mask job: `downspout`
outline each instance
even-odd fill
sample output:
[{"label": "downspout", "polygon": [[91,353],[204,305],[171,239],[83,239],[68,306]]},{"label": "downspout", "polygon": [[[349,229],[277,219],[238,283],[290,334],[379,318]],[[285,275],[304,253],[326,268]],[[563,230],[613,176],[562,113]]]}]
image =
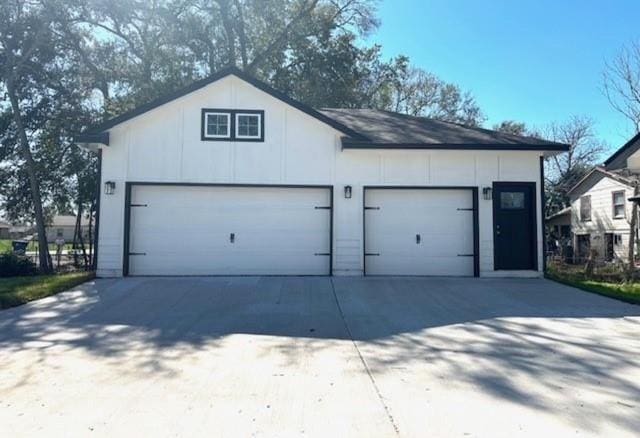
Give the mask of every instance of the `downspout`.
[{"label": "downspout", "polygon": [[542,263],[543,273],[546,272],[546,251],[547,247],[546,242],[546,228],[545,224],[546,214],[545,183],[544,174],[544,158],[543,154],[540,158],[540,189],[541,211],[541,222],[542,244]]}]

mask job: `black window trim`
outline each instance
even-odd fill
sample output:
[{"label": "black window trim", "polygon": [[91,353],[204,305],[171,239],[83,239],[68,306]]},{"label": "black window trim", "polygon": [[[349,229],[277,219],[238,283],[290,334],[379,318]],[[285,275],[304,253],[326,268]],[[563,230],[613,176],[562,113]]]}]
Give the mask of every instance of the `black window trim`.
[{"label": "black window trim", "polygon": [[[617,191],[612,191],[612,215],[613,219],[624,219],[626,216],[626,209],[625,190],[615,190]],[[621,205],[623,209],[623,211],[622,215],[616,215],[616,209],[615,196],[618,194],[622,194],[622,203]]]},{"label": "black window trim", "polygon": [[[201,141],[215,141],[238,142],[264,142],[264,127],[265,119],[264,110],[240,109],[212,108],[201,108]],[[230,122],[229,129],[230,127],[229,137],[206,137],[206,115],[211,113],[218,113],[229,114]],[[245,138],[236,136],[236,114],[259,115],[260,117],[260,137]]]},{"label": "black window trim", "polygon": [[[591,207],[591,195],[584,195],[579,198],[579,208],[580,222],[587,222],[591,221],[591,212],[592,214]],[[583,209],[582,205],[583,201],[584,198],[588,198],[589,203],[588,218],[583,217]]]},{"label": "black window trim", "polygon": [[[264,110],[235,110],[233,114],[234,122],[234,129],[233,136],[236,141],[243,141],[264,142]],[[237,128],[237,120],[239,115],[255,115],[259,116],[259,137],[238,137]]]}]

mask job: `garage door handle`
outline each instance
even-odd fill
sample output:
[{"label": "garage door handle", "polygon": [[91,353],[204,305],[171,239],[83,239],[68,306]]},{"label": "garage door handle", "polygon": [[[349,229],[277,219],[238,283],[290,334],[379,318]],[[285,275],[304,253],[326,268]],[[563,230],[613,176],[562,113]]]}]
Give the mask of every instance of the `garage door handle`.
[{"label": "garage door handle", "polygon": [[230,233],[230,238],[229,236],[230,242],[230,243],[234,243],[235,239],[235,233]]},{"label": "garage door handle", "polygon": [[421,242],[421,238],[420,234],[416,234],[416,244],[420,244]]},{"label": "garage door handle", "polygon": [[378,253],[366,253],[363,255],[368,256],[380,256],[380,254]]}]

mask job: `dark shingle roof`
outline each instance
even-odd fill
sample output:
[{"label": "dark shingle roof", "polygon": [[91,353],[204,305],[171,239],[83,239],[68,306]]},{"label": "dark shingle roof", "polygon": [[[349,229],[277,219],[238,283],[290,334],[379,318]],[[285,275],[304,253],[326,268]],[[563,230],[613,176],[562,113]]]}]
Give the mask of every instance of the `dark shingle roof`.
[{"label": "dark shingle roof", "polygon": [[227,67],[210,76],[181,89],[92,127],[77,135],[75,141],[79,143],[96,143],[109,144],[109,130],[115,126],[230,75],[234,75],[291,106],[331,126],[345,135],[342,141],[343,148],[385,148],[408,149],[469,149],[567,151],[569,146],[528,137],[521,137],[479,128],[466,126],[420,117],[416,117],[385,111],[365,109],[327,109],[318,111],[274,89],[265,83],[234,67]]},{"label": "dark shingle roof", "polygon": [[345,138],[342,143],[344,148],[369,148],[373,147],[402,149],[409,148],[465,148],[472,149],[543,150],[567,150],[569,146],[531,137],[523,137],[500,132],[422,117],[411,116],[387,111],[367,109],[346,109],[329,108],[320,110],[321,113],[341,123],[365,136],[368,140]]}]

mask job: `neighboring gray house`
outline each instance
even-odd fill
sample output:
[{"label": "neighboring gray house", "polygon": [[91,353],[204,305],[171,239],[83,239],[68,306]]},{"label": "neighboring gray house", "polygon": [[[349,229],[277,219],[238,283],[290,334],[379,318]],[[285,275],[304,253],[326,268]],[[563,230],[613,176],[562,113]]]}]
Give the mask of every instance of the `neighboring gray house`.
[{"label": "neighboring gray house", "polygon": [[571,206],[571,221],[576,259],[583,261],[589,254],[590,249],[596,249],[597,258],[604,261],[625,260],[627,256],[630,230],[630,216],[632,205],[628,198],[633,196],[635,175],[640,173],[640,134],[638,134],[607,159],[604,164],[593,169],[569,191]]},{"label": "neighboring gray house", "polygon": [[[57,239],[62,238],[68,243],[73,241],[77,219],[75,215],[58,215],[54,216],[50,225],[46,227],[47,241],[50,243],[54,243]],[[84,240],[88,238],[88,218],[84,217],[81,222],[82,231]]]}]

